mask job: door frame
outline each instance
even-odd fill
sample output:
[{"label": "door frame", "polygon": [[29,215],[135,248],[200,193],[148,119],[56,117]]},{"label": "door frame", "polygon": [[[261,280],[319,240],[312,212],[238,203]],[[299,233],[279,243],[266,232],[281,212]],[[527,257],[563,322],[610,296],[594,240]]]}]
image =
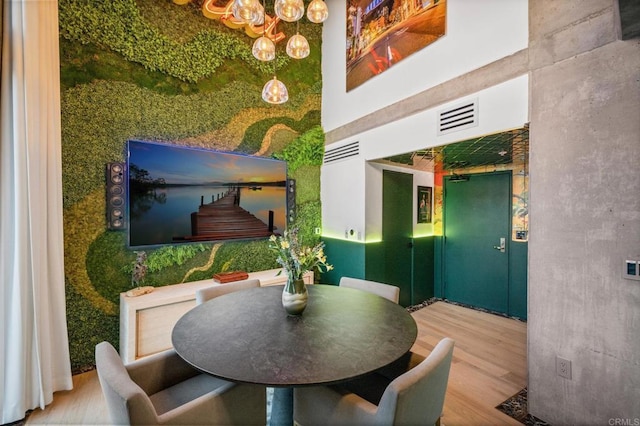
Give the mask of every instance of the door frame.
[{"label": "door frame", "polygon": [[[501,171],[473,173],[464,173],[464,175],[472,176],[494,175],[505,174],[509,176],[508,201],[509,210],[507,228],[507,235],[505,244],[507,259],[507,310],[506,314],[510,315],[511,308],[510,304],[511,280],[512,271],[511,270],[511,257],[513,209],[513,170],[499,170]],[[446,183],[452,176],[444,176],[443,181],[443,210],[442,214],[443,228],[443,234],[439,246],[438,254],[439,260],[439,273],[440,277],[439,282],[440,290],[440,294],[445,300],[446,290],[446,254],[445,250],[446,230],[446,216],[445,211],[447,207],[446,198]]]}]

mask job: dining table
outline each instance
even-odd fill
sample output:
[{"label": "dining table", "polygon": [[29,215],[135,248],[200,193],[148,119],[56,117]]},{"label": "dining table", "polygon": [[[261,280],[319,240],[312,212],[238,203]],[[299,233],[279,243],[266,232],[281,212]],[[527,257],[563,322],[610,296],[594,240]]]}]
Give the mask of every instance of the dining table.
[{"label": "dining table", "polygon": [[405,308],[382,297],[362,290],[323,284],[306,285],[309,295],[307,308],[298,316],[287,315],[281,303],[283,285],[260,287],[234,292],[217,297],[195,307],[178,320],[172,331],[172,343],[178,355],[198,370],[228,381],[263,385],[274,389],[270,420],[271,425],[293,425],[293,391],[295,387],[339,384],[363,376],[397,360],[410,350],[417,337],[417,327],[414,319]]}]

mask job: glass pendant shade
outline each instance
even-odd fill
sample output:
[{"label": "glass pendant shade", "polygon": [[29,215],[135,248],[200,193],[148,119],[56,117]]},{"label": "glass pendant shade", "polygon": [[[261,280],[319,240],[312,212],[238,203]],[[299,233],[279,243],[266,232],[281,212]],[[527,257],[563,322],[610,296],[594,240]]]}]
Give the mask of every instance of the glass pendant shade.
[{"label": "glass pendant shade", "polygon": [[256,15],[255,19],[249,23],[255,26],[259,26],[264,25],[265,21],[265,9],[261,3],[257,2],[257,6]]},{"label": "glass pendant shade", "polygon": [[302,59],[308,56],[310,52],[309,44],[306,38],[299,34],[297,34],[291,37],[290,37],[287,43],[286,50],[287,54],[291,57],[295,59]]},{"label": "glass pendant shade", "polygon": [[274,59],[276,54],[276,48],[274,42],[269,38],[265,36],[261,36],[255,40],[253,45],[252,52],[253,56],[257,59],[261,61],[270,61]]},{"label": "glass pendant shade", "polygon": [[272,104],[281,104],[287,102],[288,98],[288,91],[285,85],[274,76],[274,78],[268,81],[264,86],[262,93],[262,99],[266,102]]},{"label": "glass pendant shade", "polygon": [[307,9],[307,17],[311,22],[316,23],[322,23],[327,19],[328,15],[328,8],[326,4],[323,0],[312,0]]},{"label": "glass pendant shade", "polygon": [[239,20],[248,23],[252,23],[257,20],[258,20],[259,16],[260,4],[258,0],[234,0],[232,8],[232,12],[234,17]]},{"label": "glass pendant shade", "polygon": [[289,22],[294,22],[300,19],[304,14],[304,4],[303,0],[276,0],[274,6],[274,10],[277,17],[284,21]]}]

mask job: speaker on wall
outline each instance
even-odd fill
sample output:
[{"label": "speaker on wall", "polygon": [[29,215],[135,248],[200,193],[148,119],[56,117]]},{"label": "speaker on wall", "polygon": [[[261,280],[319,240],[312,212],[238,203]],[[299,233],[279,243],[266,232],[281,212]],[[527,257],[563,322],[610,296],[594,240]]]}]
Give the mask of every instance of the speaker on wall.
[{"label": "speaker on wall", "polygon": [[125,167],[124,163],[118,162],[114,162],[106,164],[106,201],[107,227],[111,230],[120,230],[126,228],[125,217],[125,204],[126,190]]},{"label": "speaker on wall", "polygon": [[296,183],[295,179],[287,179],[287,218],[288,224],[293,224],[295,220],[296,216]]}]

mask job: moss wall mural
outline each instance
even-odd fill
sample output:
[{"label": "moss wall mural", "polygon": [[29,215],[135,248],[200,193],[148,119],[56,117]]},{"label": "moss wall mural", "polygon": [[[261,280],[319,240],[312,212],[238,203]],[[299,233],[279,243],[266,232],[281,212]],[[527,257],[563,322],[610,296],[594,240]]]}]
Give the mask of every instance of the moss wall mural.
[{"label": "moss wall mural", "polygon": [[[261,63],[250,54],[253,39],[201,14],[202,1],[195,0],[185,5],[178,5],[169,0],[113,0],[107,1],[59,0],[60,39],[65,268],[68,323],[72,368],[76,371],[94,366],[94,346],[104,339],[119,346],[119,294],[131,288],[131,273],[136,254],[127,245],[127,231],[108,231],[106,225],[105,164],[124,161],[126,140],[132,139],[154,141],[276,158],[288,161],[288,176],[297,180],[297,221],[304,242],[311,244],[319,239],[313,230],[320,226],[320,169],[324,147],[324,133],[320,127],[321,85],[320,62],[321,26],[302,20],[299,31],[306,36],[311,46],[311,56],[299,61],[288,58],[280,42],[275,62]],[[147,251],[149,266],[144,285],[160,286],[210,278],[214,273],[233,270],[254,271],[278,267],[264,240],[164,246]],[[287,84],[291,100],[282,106],[269,106],[260,97],[262,86],[276,71],[279,79]],[[295,24],[282,23],[277,27],[286,34],[295,33]]]}]

